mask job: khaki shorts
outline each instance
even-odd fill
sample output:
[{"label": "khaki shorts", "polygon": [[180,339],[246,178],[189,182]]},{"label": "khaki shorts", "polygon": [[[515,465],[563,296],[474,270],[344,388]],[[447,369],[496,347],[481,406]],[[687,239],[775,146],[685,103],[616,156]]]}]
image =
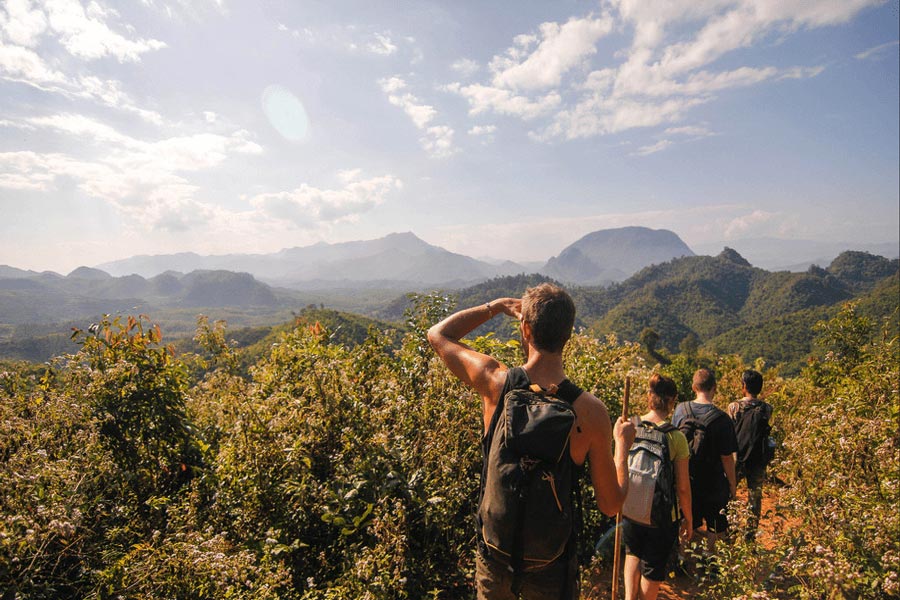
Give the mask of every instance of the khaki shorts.
[{"label": "khaki shorts", "polygon": [[[527,572],[522,575],[521,589],[518,597],[512,591],[512,575],[506,566],[486,557],[479,550],[476,561],[476,587],[478,600],[574,600],[580,597],[579,587],[578,566],[574,557],[570,560],[561,560],[540,571]],[[561,595],[568,579],[570,583],[569,589],[571,593],[564,599]]]}]

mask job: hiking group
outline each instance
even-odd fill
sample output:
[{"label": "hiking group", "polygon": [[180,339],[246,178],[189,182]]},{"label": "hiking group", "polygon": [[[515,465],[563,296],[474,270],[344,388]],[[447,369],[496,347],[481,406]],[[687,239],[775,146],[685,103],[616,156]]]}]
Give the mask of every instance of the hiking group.
[{"label": "hiking group", "polygon": [[[745,398],[731,405],[727,414],[712,403],[717,388],[714,373],[700,368],[693,377],[694,400],[677,404],[677,387],[672,379],[655,373],[648,382],[647,412],[639,418],[611,417],[602,401],[566,378],[562,354],[575,326],[575,305],[566,290],[548,283],[529,288],[521,298],[501,298],[456,312],[428,329],[428,340],[449,371],[481,396],[483,465],[477,517],[476,587],[478,599],[568,600],[579,597],[579,539],[582,509],[577,478],[587,472],[599,510],[609,516],[623,514],[625,593],[627,600],[654,600],[667,572],[667,563],[679,539],[686,543],[703,524],[709,554],[728,527],[725,506],[734,495],[738,477],[747,477],[752,511],[758,524],[762,484],[771,450],[768,441],[771,406],[758,399],[763,377],[753,370],[743,375]],[[525,363],[511,368],[467,346],[461,339],[500,313],[518,320]]]}]

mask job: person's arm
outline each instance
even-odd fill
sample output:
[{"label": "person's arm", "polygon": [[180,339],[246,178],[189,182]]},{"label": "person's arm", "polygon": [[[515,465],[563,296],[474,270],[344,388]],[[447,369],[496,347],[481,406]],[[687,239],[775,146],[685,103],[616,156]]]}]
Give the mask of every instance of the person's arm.
[{"label": "person's arm", "polygon": [[521,300],[513,298],[501,298],[482,305],[469,308],[456,312],[430,328],[427,333],[427,339],[434,350],[455,376],[478,392],[487,406],[496,403],[497,383],[502,386],[501,376],[505,371],[505,367],[494,358],[476,351],[460,341],[466,335],[493,317],[501,313],[520,318]]},{"label": "person's arm", "polygon": [[[615,428],[611,425],[607,409],[603,403],[591,396],[593,400],[587,413],[585,426],[593,433],[588,451],[591,479],[598,507],[605,515],[614,516],[620,511],[628,491],[628,452],[634,440],[636,431],[634,425],[621,417],[616,421]],[[611,448],[615,437],[615,450]]]},{"label": "person's arm", "polygon": [[675,477],[676,491],[678,498],[679,506],[683,514],[683,518],[681,522],[680,537],[682,543],[686,543],[691,539],[693,531],[692,512],[692,501],[689,470],[689,458],[680,458],[675,461]]},{"label": "person's arm", "polygon": [[736,493],[737,482],[736,478],[735,457],[734,453],[728,453],[730,454],[721,455],[721,460],[729,485],[731,498],[736,498]]},{"label": "person's arm", "polygon": [[734,421],[736,420],[736,416],[739,406],[738,402],[731,402],[728,406],[726,411],[729,417]]}]

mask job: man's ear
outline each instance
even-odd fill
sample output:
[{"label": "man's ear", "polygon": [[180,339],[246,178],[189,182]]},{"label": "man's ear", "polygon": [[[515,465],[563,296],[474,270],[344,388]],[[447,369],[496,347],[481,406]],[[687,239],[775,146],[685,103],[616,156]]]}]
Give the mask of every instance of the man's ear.
[{"label": "man's ear", "polygon": [[521,329],[523,338],[530,340],[532,337],[532,332],[530,324],[529,324],[523,320],[521,323]]}]

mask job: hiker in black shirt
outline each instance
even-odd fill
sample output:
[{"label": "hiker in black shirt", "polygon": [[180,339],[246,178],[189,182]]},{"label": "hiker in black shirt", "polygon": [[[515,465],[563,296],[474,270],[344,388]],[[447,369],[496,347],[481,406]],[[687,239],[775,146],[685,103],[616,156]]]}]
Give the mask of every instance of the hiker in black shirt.
[{"label": "hiker in black shirt", "polygon": [[[709,369],[700,369],[693,375],[692,388],[696,395],[695,401],[679,403],[674,412],[672,423],[684,432],[690,421],[702,421],[706,423],[704,436],[705,440],[700,455],[695,455],[693,446],[690,465],[693,524],[696,530],[705,522],[706,528],[707,549],[710,554],[714,554],[716,541],[727,532],[728,523],[725,511],[729,499],[734,497],[736,488],[735,457],[737,446],[733,423],[726,413],[713,404],[716,391],[716,377]],[[691,436],[686,432],[690,446]]]},{"label": "hiker in black shirt", "polygon": [[[736,433],[739,433],[736,461],[737,479],[746,479],[748,490],[748,502],[752,515],[747,534],[748,541],[754,539],[761,514],[762,489],[766,476],[766,470],[770,455],[769,439],[770,427],[769,423],[772,413],[772,406],[758,398],[763,386],[763,376],[757,371],[747,369],[742,375],[742,390],[745,398],[729,404],[727,411],[735,425]],[[761,411],[757,416],[751,411]],[[741,433],[742,428],[746,430]]]}]

